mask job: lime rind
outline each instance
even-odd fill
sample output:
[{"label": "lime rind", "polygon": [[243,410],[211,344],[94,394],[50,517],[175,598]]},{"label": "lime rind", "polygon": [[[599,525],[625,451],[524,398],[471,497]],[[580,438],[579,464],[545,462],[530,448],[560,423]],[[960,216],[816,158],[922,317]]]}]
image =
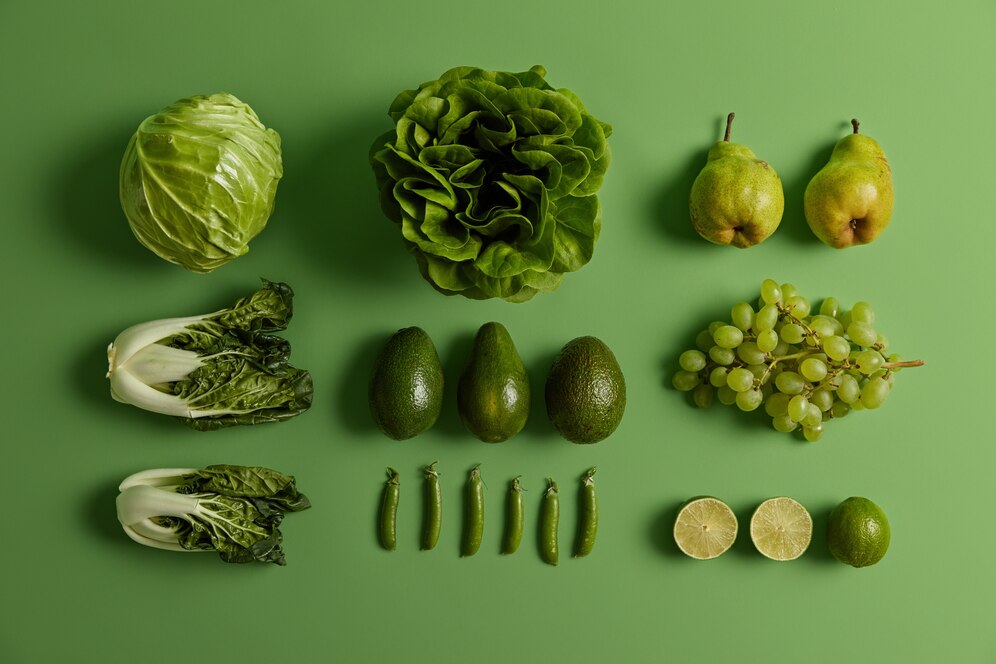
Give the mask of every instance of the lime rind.
[{"label": "lime rind", "polygon": [[686,502],[679,511],[674,526],[674,539],[680,550],[690,557],[699,560],[706,560],[718,557],[727,551],[736,539],[738,525],[735,513],[723,502],[713,497],[700,497]]},{"label": "lime rind", "polygon": [[807,550],[812,540],[813,522],[810,514],[799,502],[787,497],[776,497],[765,501],[755,509],[750,521],[750,535],[756,549],[767,558],[778,561],[788,561],[797,559]]}]

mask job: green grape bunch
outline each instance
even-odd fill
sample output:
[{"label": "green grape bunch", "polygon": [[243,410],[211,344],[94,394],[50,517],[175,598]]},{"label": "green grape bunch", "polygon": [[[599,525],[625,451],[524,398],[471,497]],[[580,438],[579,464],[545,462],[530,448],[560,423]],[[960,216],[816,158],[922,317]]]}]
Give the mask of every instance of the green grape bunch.
[{"label": "green grape bunch", "polygon": [[696,336],[696,348],[682,352],[679,358],[680,369],[673,374],[672,385],[680,391],[690,392],[696,406],[707,409],[716,398],[724,405],[734,405],[747,412],[763,407],[777,431],[789,433],[800,429],[804,438],[813,443],[821,438],[826,421],[846,416],[852,411],[880,408],[889,396],[896,375],[902,368],[922,366],[923,360],[907,361],[888,351],[888,340],[875,329],[875,312],[868,302],[858,302],[845,311],[835,297],[824,298],[817,313],[812,312],[810,302],[791,284],[764,279],[756,309],[749,302],[739,302],[731,308],[731,322],[715,321]]}]

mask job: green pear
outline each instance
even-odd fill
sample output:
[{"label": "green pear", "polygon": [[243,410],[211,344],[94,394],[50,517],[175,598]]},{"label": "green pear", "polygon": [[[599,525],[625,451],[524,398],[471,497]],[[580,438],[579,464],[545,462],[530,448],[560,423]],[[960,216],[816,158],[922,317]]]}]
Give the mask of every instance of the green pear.
[{"label": "green pear", "polygon": [[855,118],[852,122],[853,132],[838,141],[828,162],[810,181],[804,194],[804,210],[807,221],[813,232],[825,243],[835,248],[844,248],[873,241],[888,225],[893,211],[894,197],[891,169],[879,143],[870,137],[858,133],[859,123]]},{"label": "green pear", "polygon": [[702,237],[714,243],[746,248],[760,243],[772,234],[780,224],[784,208],[784,196],[781,181],[775,170],[766,162],[757,158],[747,146],[729,142],[734,113],[729,113],[724,139],[716,143],[709,151],[706,164],[692,185],[689,204],[692,225]]}]

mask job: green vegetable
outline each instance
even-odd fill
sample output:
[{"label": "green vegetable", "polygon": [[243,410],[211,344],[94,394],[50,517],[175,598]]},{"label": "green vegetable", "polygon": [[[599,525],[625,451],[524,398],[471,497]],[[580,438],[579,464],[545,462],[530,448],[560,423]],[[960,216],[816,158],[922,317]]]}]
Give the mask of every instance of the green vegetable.
[{"label": "green vegetable", "polygon": [[119,191],[122,208],[138,241],[162,258],[198,273],[207,273],[247,252],[249,242],[264,228],[272,212],[282,168],[279,134],[263,125],[252,109],[234,96],[224,93],[179,100],[143,121],[129,143],[121,165]]},{"label": "green vegetable", "polygon": [[432,550],[436,545],[439,538],[441,526],[441,492],[438,471],[435,470],[436,461],[424,468],[425,475],[424,488],[424,516],[422,546],[422,550]]},{"label": "green vegetable", "polygon": [[587,470],[581,479],[582,483],[580,494],[579,527],[576,541],[574,557],[583,557],[591,553],[595,542],[598,526],[598,510],[596,490],[593,478],[595,471],[594,467]]},{"label": "green vegetable", "polygon": [[526,301],[538,292],[556,289],[564,273],[578,270],[590,261],[600,232],[601,210],[596,195],[610,160],[607,140],[612,128],[590,115],[573,91],[548,85],[541,65],[521,73],[498,72],[469,67],[454,67],[435,80],[399,94],[388,110],[396,128],[376,139],[370,157],[385,214],[400,227],[406,246],[416,259],[424,278],[440,292],[482,299],[497,297],[512,301]]},{"label": "green vegetable", "polygon": [[397,331],[387,342],[378,355],[368,387],[368,400],[372,416],[379,429],[386,435],[395,440],[409,439],[432,427],[440,415],[443,401],[444,373],[436,348],[427,333],[419,327],[409,327]]},{"label": "green vegetable", "polygon": [[544,493],[541,509],[540,540],[540,550],[543,561],[551,565],[557,565],[559,561],[559,494],[556,482],[552,479],[548,479],[548,487]]},{"label": "green vegetable", "polygon": [[120,484],[117,500],[117,516],[125,531],[135,542],[156,548],[178,551],[217,551],[223,561],[231,563],[268,562],[285,565],[280,526],[285,513],[303,511],[311,506],[309,499],[297,490],[294,477],[267,468],[230,465],[212,465],[200,470],[194,468],[149,470],[131,475]]},{"label": "green vegetable", "polygon": [[483,535],[484,523],[484,487],[480,472],[479,466],[475,466],[471,469],[465,489],[466,496],[464,527],[464,534],[461,552],[461,556],[471,556],[477,553],[480,547]]},{"label": "green vegetable", "polygon": [[396,532],[397,512],[400,494],[400,483],[398,470],[388,467],[387,472],[387,479],[382,493],[381,508],[379,518],[379,533],[381,545],[389,551],[395,551],[397,540]]},{"label": "green vegetable", "polygon": [[123,331],[108,347],[108,376],[113,399],[155,412],[176,416],[194,429],[209,430],[237,424],[254,424],[287,419],[307,410],[312,403],[312,382],[310,374],[289,364],[290,347],[287,341],[267,333],[285,329],[292,315],[293,292],[288,284],[265,281],[263,288],[226,309],[198,316],[157,320],[133,326]]},{"label": "green vegetable", "polygon": [[505,534],[502,551],[503,554],[512,554],[516,552],[521,542],[523,532],[524,512],[523,490],[521,486],[520,478],[516,477],[511,482],[507,493]]}]

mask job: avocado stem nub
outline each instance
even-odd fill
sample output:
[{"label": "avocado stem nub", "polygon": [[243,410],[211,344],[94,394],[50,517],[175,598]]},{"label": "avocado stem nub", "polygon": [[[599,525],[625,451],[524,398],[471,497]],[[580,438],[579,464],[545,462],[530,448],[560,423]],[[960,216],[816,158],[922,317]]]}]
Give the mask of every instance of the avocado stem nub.
[{"label": "avocado stem nub", "polygon": [[859,131],[859,121],[856,119],[852,119],[851,122],[853,129],[853,133],[858,135]]},{"label": "avocado stem nub", "polygon": [[727,118],[726,127],[724,138],[724,142],[730,142],[731,130],[731,126],[736,113],[730,112]]}]

